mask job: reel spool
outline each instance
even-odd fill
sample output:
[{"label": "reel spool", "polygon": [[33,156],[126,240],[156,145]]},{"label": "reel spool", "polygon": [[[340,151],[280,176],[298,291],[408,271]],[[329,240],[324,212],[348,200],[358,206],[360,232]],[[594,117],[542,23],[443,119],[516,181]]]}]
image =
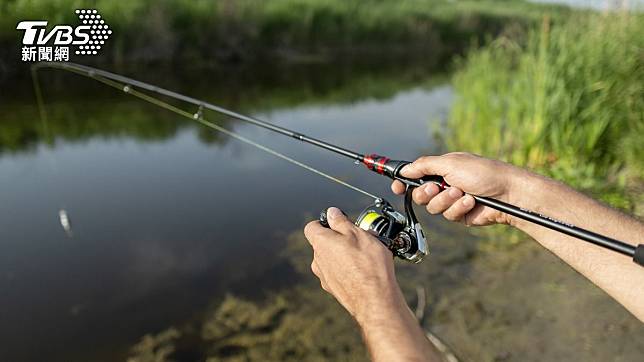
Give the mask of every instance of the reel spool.
[{"label": "reel spool", "polygon": [[[363,210],[355,221],[355,225],[377,237],[394,255],[402,259],[416,263],[422,261],[423,257],[428,254],[427,245],[424,234],[420,225],[417,221],[411,205],[411,190],[408,190],[405,199],[405,207],[406,215],[401,213],[396,210],[385,200],[379,199],[373,204],[367,207]],[[325,208],[320,215],[319,221],[325,227],[329,227]]]}]

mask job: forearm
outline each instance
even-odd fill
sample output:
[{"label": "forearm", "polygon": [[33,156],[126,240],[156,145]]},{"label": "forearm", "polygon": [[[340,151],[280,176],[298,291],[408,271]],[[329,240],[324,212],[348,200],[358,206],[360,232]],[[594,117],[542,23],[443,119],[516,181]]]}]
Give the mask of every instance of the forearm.
[{"label": "forearm", "polygon": [[365,342],[369,349],[373,361],[427,361],[436,362],[442,360],[439,354],[429,341],[406,303],[402,294],[396,285],[394,290],[371,303],[368,311],[361,316],[355,318],[362,329]]},{"label": "forearm", "polygon": [[[519,171],[514,179],[510,197],[513,203],[540,213],[625,242],[634,245],[644,243],[644,224],[602,204],[558,182],[524,171]],[[509,222],[529,235],[593,282],[622,304],[637,317],[644,321],[644,283],[644,268],[634,263],[628,257],[583,241],[516,218],[510,218]]]}]

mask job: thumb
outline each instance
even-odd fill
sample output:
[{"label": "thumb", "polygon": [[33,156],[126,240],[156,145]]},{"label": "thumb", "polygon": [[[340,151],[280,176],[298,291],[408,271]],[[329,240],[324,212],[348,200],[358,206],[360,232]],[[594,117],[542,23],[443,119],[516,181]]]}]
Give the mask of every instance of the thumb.
[{"label": "thumb", "polygon": [[436,175],[445,176],[448,170],[448,166],[444,156],[424,156],[403,167],[400,172],[402,176],[409,178],[419,178],[428,175]]},{"label": "thumb", "polygon": [[352,233],[355,226],[339,208],[333,207],[327,208],[327,218],[330,228],[336,231],[346,235]]}]

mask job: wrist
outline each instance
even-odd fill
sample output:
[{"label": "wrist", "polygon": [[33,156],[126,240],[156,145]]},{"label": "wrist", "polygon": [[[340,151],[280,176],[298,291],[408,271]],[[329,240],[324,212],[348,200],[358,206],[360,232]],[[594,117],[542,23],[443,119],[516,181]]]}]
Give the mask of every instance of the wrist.
[{"label": "wrist", "polygon": [[[542,212],[541,203],[539,197],[543,191],[545,178],[539,175],[522,168],[515,166],[511,166],[512,170],[509,174],[508,181],[507,202],[518,207],[526,208],[536,212]],[[532,225],[524,220],[510,215],[505,214],[505,223],[524,231],[527,226]]]},{"label": "wrist", "polygon": [[406,302],[402,293],[398,285],[394,282],[379,292],[370,297],[365,298],[358,309],[357,307],[353,316],[357,323],[364,329],[390,321],[403,310],[406,308]]}]

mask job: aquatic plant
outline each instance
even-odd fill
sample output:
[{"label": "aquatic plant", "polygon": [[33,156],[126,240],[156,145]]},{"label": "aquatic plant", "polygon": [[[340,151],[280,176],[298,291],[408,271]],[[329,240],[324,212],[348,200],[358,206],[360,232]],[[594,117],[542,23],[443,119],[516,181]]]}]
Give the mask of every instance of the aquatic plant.
[{"label": "aquatic plant", "polygon": [[148,334],[143,337],[132,349],[133,356],[127,359],[127,362],[162,362],[169,361],[169,357],[175,352],[174,341],[181,336],[180,331],[173,327],[166,330],[155,335]]},{"label": "aquatic plant", "polygon": [[[309,268],[312,252],[300,231],[289,236],[287,246],[279,258],[292,266],[298,276],[303,278],[296,285],[252,299],[230,294],[214,300],[212,306],[195,320],[177,327],[172,327],[158,333],[144,336],[130,351],[129,362],[168,362],[181,359],[177,356],[187,355],[194,356],[190,360],[223,361],[337,361],[368,361],[368,354],[362,342],[358,327],[346,311],[329,295],[319,288],[319,284],[310,273]],[[156,360],[150,359],[156,356],[163,357]]]}]

